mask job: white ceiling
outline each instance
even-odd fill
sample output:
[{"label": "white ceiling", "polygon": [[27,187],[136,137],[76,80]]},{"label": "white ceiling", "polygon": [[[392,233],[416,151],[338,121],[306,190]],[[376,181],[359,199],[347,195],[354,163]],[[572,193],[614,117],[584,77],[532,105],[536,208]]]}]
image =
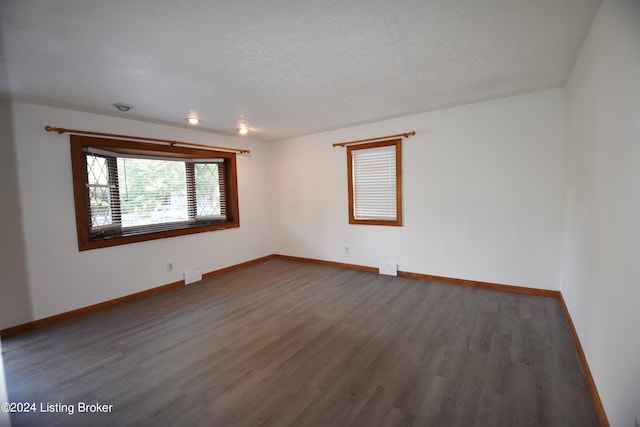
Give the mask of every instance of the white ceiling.
[{"label": "white ceiling", "polygon": [[[126,117],[141,120],[189,127],[184,118],[193,112],[202,118],[199,129],[232,135],[242,119],[251,127],[250,139],[269,141],[500,97],[563,86],[599,6],[600,0],[238,0],[120,0],[98,1],[76,0],[0,0],[2,39],[0,46],[0,96],[13,100]],[[129,113],[120,113],[111,105],[119,101],[135,106]]]}]

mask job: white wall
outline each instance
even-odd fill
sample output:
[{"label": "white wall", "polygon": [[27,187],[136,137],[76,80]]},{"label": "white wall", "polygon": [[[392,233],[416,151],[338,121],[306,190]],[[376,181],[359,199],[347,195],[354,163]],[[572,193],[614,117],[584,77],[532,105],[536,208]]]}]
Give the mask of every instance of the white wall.
[{"label": "white wall", "polygon": [[[384,258],[396,260],[401,270],[419,273],[548,289],[559,289],[562,215],[564,135],[562,89],[557,89],[495,100],[292,139],[275,143],[271,152],[274,244],[276,253],[377,267]],[[404,226],[400,228],[348,224],[346,149],[331,147],[336,142],[413,131],[418,134],[403,142],[403,194]],[[350,254],[344,254],[344,246],[349,246]]]},{"label": "white wall", "polygon": [[[18,103],[12,105],[18,173],[18,187],[22,208],[27,266],[32,312],[31,321],[180,280],[185,269],[200,268],[205,272],[215,270],[270,254],[268,160],[268,146],[243,138],[229,137],[111,117]],[[251,155],[238,155],[238,171],[240,228],[184,236],[81,252],[77,248],[68,135],[59,135],[45,132],[43,127],[48,124],[61,127],[153,137],[251,149]],[[167,273],[165,264],[174,262],[175,270]],[[3,323],[0,328],[17,324]]]},{"label": "white wall", "polygon": [[566,86],[567,181],[565,238],[563,252],[563,269],[561,289],[574,322],[611,425],[616,426],[640,425],[640,342],[638,331],[640,320],[640,150],[640,1],[604,0]]},{"label": "white wall", "polygon": [[0,211],[0,269],[2,276],[0,283],[0,328],[26,322],[32,319],[32,314],[27,272],[23,230],[22,213],[17,181],[16,155],[14,144],[13,122],[10,102],[0,100],[0,139],[0,183],[0,199],[2,203]]}]

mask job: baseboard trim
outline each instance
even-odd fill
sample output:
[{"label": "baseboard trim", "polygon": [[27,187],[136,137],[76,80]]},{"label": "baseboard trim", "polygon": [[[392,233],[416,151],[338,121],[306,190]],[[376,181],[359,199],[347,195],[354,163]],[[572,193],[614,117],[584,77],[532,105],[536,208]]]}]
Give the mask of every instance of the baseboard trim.
[{"label": "baseboard trim", "polygon": [[[0,330],[0,338],[6,338],[64,321],[79,316],[131,301],[146,297],[172,289],[184,286],[184,280],[174,282],[106,301],[77,309],[10,327]],[[269,255],[264,257],[259,258],[203,274],[203,279],[211,277],[264,261],[273,257],[273,255]]]},{"label": "baseboard trim", "polygon": [[14,326],[0,330],[0,338],[5,338],[57,323],[76,317],[130,301],[142,298],[185,285],[183,281],[177,281],[171,283],[142,291],[102,302],[66,312],[36,320]]},{"label": "baseboard trim", "polygon": [[[398,276],[417,279],[427,281],[435,281],[465,286],[481,288],[500,291],[538,296],[551,297],[557,298],[561,295],[559,291],[525,287],[462,279],[402,271],[398,271]],[[377,273],[379,268],[359,265],[307,258],[276,254],[274,257],[284,259],[333,266]]]},{"label": "baseboard trim", "polygon": [[559,291],[510,285],[456,278],[401,271],[397,271],[399,276],[413,278],[428,281],[434,281],[447,283],[464,286],[480,288],[505,292],[556,298],[560,295]]},{"label": "baseboard trim", "polygon": [[604,427],[609,427],[610,425],[607,417],[594,380],[589,367],[580,341],[576,330],[569,311],[563,296],[560,293],[559,299],[570,329],[576,349],[588,387],[593,400],[597,415],[601,426]]},{"label": "baseboard trim", "polygon": [[365,266],[354,264],[342,263],[338,262],[308,258],[285,255],[278,254],[274,254],[275,258],[317,264],[330,266],[344,268],[377,273],[379,269],[372,267]]},{"label": "baseboard trim", "polygon": [[203,274],[203,279],[212,277],[232,271],[239,269],[271,259],[276,256],[272,254],[262,257],[258,258],[241,263],[213,271],[209,272]]}]

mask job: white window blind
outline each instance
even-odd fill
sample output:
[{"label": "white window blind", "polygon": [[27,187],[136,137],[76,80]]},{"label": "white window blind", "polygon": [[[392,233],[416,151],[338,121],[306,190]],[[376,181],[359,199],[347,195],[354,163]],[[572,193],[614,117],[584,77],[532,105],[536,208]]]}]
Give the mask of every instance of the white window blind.
[{"label": "white window blind", "polygon": [[187,223],[198,221],[216,221],[226,219],[226,206],[224,182],[224,164],[222,159],[175,159],[164,157],[138,156],[92,149],[87,149],[86,156],[90,233],[103,235],[109,231],[125,233],[142,233],[182,227]]},{"label": "white window blind", "polygon": [[358,220],[397,220],[396,151],[395,145],[381,147],[353,150],[352,155],[354,217]]}]

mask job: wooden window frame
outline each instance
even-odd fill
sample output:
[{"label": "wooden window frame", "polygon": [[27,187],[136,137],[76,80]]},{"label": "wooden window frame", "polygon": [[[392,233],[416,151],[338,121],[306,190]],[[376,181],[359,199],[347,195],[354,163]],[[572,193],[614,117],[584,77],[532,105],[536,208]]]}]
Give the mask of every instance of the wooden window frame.
[{"label": "wooden window frame", "polygon": [[[401,139],[388,140],[347,146],[348,186],[349,224],[381,225],[386,226],[403,226],[402,213],[402,148]],[[357,219],[355,216],[355,193],[353,173],[353,151],[383,147],[388,146],[395,146],[396,173],[396,220],[372,219]]]},{"label": "wooden window frame", "polygon": [[[236,153],[140,142],[75,135],[70,135],[71,160],[78,245],[80,251],[192,234],[239,227],[238,189],[237,180]],[[131,155],[171,158],[178,160],[214,158],[223,159],[224,171],[224,186],[226,206],[226,218],[223,222],[211,223],[185,223],[176,226],[176,228],[130,235],[123,235],[119,233],[103,238],[92,237],[90,233],[88,193],[87,189],[88,177],[84,150],[89,147],[102,150]],[[193,191],[192,187],[187,191]]]}]

